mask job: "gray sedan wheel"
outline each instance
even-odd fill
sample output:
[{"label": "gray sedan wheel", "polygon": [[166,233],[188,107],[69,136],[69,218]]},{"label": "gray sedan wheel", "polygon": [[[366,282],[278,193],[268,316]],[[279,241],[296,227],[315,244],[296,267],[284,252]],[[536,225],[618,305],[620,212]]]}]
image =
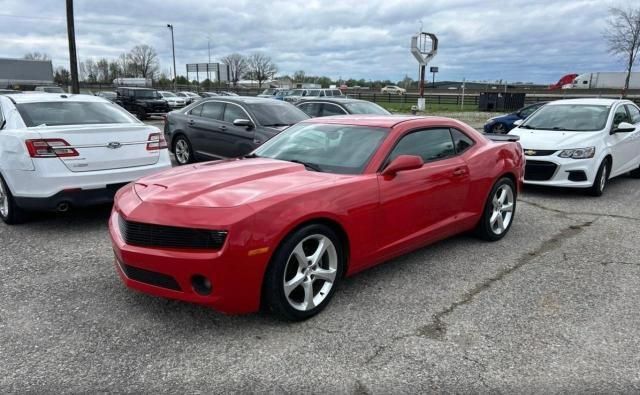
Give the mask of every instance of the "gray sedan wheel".
[{"label": "gray sedan wheel", "polygon": [[193,162],[193,155],[190,143],[184,136],[180,135],[175,139],[174,148],[174,153],[176,160],[179,165],[185,165]]}]

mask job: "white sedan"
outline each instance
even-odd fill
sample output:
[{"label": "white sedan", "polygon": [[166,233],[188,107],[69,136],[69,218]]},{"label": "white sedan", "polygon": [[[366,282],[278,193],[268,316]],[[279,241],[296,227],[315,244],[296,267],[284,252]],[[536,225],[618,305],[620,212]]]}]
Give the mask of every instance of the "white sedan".
[{"label": "white sedan", "polygon": [[592,195],[601,196],[609,179],[627,173],[640,178],[640,109],[632,101],[609,99],[572,99],[550,102],[524,121],[516,121],[517,127],[509,133],[518,135],[526,157],[525,184],[533,184],[560,187],[587,188]]},{"label": "white sedan", "polygon": [[27,210],[52,210],[65,211],[74,206],[85,206],[110,202],[118,188],[145,175],[170,168],[171,164],[163,135],[158,128],[143,124],[120,107],[102,98],[85,95],[43,94],[0,96],[0,219],[9,224],[21,222]]}]

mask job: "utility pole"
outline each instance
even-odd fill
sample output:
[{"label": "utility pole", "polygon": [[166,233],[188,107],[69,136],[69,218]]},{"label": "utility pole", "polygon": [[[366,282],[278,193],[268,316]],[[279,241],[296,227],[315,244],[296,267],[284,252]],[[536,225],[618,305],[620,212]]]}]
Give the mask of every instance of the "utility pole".
[{"label": "utility pole", "polygon": [[173,25],[171,24],[167,24],[167,26],[171,31],[172,46],[173,62],[174,86],[174,91],[177,91],[177,83],[176,68],[175,51],[174,36],[174,32]]},{"label": "utility pole", "polygon": [[74,18],[73,7],[73,0],[66,0],[66,6],[67,26],[69,46],[70,62],[71,86],[71,94],[79,94],[78,68],[75,38]]},{"label": "utility pole", "polygon": [[210,43],[210,39],[208,36],[208,58],[207,73],[207,77],[209,81],[209,86],[211,83],[210,74],[210,70],[209,70],[211,62],[211,56]]}]

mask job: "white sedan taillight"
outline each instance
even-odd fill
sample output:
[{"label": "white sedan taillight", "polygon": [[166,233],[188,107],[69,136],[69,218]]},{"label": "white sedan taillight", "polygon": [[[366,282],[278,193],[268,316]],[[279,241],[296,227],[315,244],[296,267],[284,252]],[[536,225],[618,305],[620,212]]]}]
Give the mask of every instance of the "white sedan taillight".
[{"label": "white sedan taillight", "polygon": [[146,149],[150,151],[163,149],[167,149],[167,145],[166,141],[161,133],[153,133],[149,135],[148,142],[146,148]]},{"label": "white sedan taillight", "polygon": [[27,139],[25,142],[30,157],[35,158],[62,157],[70,157],[79,156],[79,153],[73,148],[63,139]]}]

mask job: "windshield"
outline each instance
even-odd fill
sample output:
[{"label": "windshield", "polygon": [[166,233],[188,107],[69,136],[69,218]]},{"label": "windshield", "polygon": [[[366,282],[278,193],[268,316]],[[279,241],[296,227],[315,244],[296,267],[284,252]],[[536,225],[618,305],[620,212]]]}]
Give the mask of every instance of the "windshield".
[{"label": "windshield", "polygon": [[269,100],[275,103],[249,103],[248,106],[259,124],[263,126],[272,126],[276,127],[283,126],[289,126],[309,118],[305,113],[289,104],[274,100]]},{"label": "windshield", "polygon": [[272,88],[267,88],[269,89],[265,89],[262,93],[264,95],[273,95],[276,91],[276,90]]},{"label": "windshield", "polygon": [[528,118],[520,127],[526,129],[536,129],[566,131],[600,131],[605,127],[609,113],[610,107],[605,105],[575,104],[564,104],[560,105],[548,105],[544,106]]},{"label": "windshield", "polygon": [[328,124],[313,124],[303,123],[290,128],[275,137],[253,152],[257,156],[289,161],[295,161],[309,164],[309,168],[315,168],[323,172],[346,174],[360,174],[364,169],[388,133],[388,129],[383,128]]},{"label": "windshield", "polygon": [[22,103],[16,105],[19,112],[27,127],[33,127],[43,125],[47,126],[64,125],[101,124],[117,124],[134,123],[137,121],[132,116],[120,107],[112,103],[98,102],[85,102],[61,101],[59,102],[44,102]]},{"label": "windshield", "polygon": [[135,97],[142,98],[160,98],[160,94],[156,91],[152,90],[138,90],[133,92],[135,92]]},{"label": "windshield", "polygon": [[162,92],[162,96],[165,97],[177,97],[174,93],[170,92]]},{"label": "windshield", "polygon": [[58,87],[47,87],[43,88],[43,91],[49,93],[65,93],[65,92],[62,88]]},{"label": "windshield", "polygon": [[368,102],[354,102],[350,103],[344,103],[343,106],[352,114],[369,114],[386,115],[390,115],[390,112],[389,112],[380,106],[374,103]]},{"label": "windshield", "polygon": [[292,90],[287,93],[288,96],[301,96],[303,94],[304,90]]},{"label": "windshield", "polygon": [[108,97],[113,98],[117,96],[116,93],[110,92],[102,92],[99,95],[104,97]]}]

